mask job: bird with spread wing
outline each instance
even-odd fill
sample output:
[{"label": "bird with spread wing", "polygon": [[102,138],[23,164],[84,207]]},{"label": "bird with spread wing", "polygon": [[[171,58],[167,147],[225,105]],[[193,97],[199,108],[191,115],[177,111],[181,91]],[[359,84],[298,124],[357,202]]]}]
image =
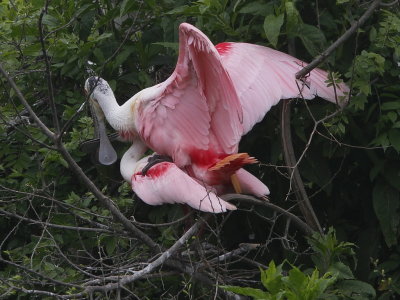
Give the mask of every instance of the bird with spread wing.
[{"label": "bird with spread wing", "polygon": [[[122,105],[118,104],[111,88],[104,79],[97,77],[86,79],[85,88],[99,120],[106,118],[110,125],[119,132],[120,136],[134,143],[121,160],[121,173],[141,199],[149,204],[156,205],[164,203],[186,203],[193,207],[204,211],[219,212],[235,209],[235,206],[217,197],[233,187],[238,191],[261,197],[269,194],[268,188],[254,176],[241,167],[258,161],[246,153],[238,153],[238,147],[241,137],[249,131],[257,122],[261,121],[270,108],[282,99],[296,98],[311,99],[317,96],[343,106],[347,100],[348,87],[342,83],[327,85],[328,73],[320,69],[313,69],[304,80],[296,80],[295,73],[304,67],[305,63],[289,55],[266,47],[244,43],[222,43],[214,46],[207,36],[194,26],[184,23],[179,26],[179,55],[175,70],[170,77],[163,82],[140,91]],[[147,148],[154,150],[159,155],[171,157],[170,162],[155,158],[156,164],[149,162],[150,156],[142,157]],[[104,150],[110,146],[104,146],[102,159],[106,161],[108,151]],[[105,133],[99,135],[101,139],[105,140]],[[150,163],[151,167],[145,167]]]}]

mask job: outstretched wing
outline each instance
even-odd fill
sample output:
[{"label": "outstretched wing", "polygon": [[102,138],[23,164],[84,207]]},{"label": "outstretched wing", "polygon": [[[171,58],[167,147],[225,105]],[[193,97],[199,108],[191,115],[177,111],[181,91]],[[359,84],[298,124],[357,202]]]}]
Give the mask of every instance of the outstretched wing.
[{"label": "outstretched wing", "polygon": [[214,193],[206,189],[206,187],[200,184],[184,172],[173,163],[167,162],[163,162],[157,164],[149,169],[145,176],[140,173],[132,175],[132,189],[145,203],[152,205],[160,205],[166,203],[176,203],[187,204],[196,209],[207,212],[218,213],[224,212],[228,210],[236,210],[235,206],[221,199]]},{"label": "outstretched wing", "polygon": [[221,56],[222,63],[230,75],[243,109],[243,121],[244,133],[247,133],[257,122],[261,121],[270,108],[282,99],[297,98],[311,99],[318,96],[335,103],[338,102],[341,106],[347,101],[345,95],[349,90],[345,84],[336,85],[336,89],[331,86],[328,87],[325,82],[328,78],[327,72],[317,68],[313,70],[302,80],[295,80],[295,74],[307,64],[287,54],[266,47],[244,43],[222,43],[215,46]]},{"label": "outstretched wing", "polygon": [[137,125],[139,133],[147,144],[158,153],[171,155],[179,167],[191,163],[191,153],[201,150],[207,151],[211,149],[218,154],[230,154],[235,152],[243,132],[241,104],[228,74],[221,62],[220,56],[211,41],[200,31],[191,25],[184,23],[179,26],[179,55],[176,67],[173,73],[165,82],[141,92],[138,108],[138,118]]}]

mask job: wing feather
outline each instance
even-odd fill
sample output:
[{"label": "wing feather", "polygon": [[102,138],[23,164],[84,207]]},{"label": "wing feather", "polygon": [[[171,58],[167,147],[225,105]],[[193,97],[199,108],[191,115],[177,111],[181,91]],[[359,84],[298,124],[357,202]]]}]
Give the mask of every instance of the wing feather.
[{"label": "wing feather", "polygon": [[152,149],[161,154],[166,154],[173,157],[174,161],[180,167],[191,163],[190,153],[194,150],[212,150],[220,154],[231,154],[237,151],[237,147],[243,132],[243,127],[242,123],[243,115],[241,104],[229,75],[221,63],[221,58],[211,41],[200,31],[191,25],[184,23],[179,26],[179,34],[180,42],[179,55],[176,67],[172,75],[164,82],[152,88],[151,92],[142,91],[139,106],[140,113],[137,123],[137,127],[144,140]]},{"label": "wing feather", "polygon": [[229,74],[235,87],[241,103],[243,111],[243,118],[244,134],[248,132],[257,122],[261,121],[270,108],[282,99],[301,97],[305,99],[312,99],[317,95],[331,102],[342,104],[347,100],[340,102],[341,96],[346,96],[349,90],[345,84],[339,84],[336,89],[327,86],[325,82],[328,77],[328,73],[320,69],[314,69],[302,80],[295,80],[295,74],[308,64],[289,55],[266,47],[243,43],[223,43],[216,46],[221,56],[222,62]]},{"label": "wing feather", "polygon": [[162,162],[150,168],[145,176],[139,173],[132,176],[132,188],[137,195],[146,203],[152,205],[160,205],[166,203],[176,203],[187,204],[196,209],[207,212],[218,213],[224,212],[228,210],[236,210],[235,206],[221,199],[217,195],[200,184],[184,172],[173,163],[166,162]]}]

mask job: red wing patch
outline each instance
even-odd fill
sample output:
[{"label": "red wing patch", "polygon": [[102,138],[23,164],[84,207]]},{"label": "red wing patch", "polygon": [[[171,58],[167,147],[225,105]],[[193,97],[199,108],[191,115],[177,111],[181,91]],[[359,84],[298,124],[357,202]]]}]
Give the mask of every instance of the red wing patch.
[{"label": "red wing patch", "polygon": [[162,162],[155,165],[148,170],[146,176],[150,177],[153,179],[155,179],[165,174],[167,171],[173,164],[169,162]]},{"label": "red wing patch", "polygon": [[203,150],[195,149],[191,151],[190,150],[189,154],[192,164],[198,165],[199,166],[208,167],[215,164],[216,162],[221,160],[222,159],[228,155],[219,155],[214,152],[215,151],[209,150]]},{"label": "red wing patch", "polygon": [[222,42],[224,43],[220,43],[215,46],[215,47],[220,55],[223,56],[221,55],[226,55],[230,50],[232,46],[232,43],[226,42]]}]

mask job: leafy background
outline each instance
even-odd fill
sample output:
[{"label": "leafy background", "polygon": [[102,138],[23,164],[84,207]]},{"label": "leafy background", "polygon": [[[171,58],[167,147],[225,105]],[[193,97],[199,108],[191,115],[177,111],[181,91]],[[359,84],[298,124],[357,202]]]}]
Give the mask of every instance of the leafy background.
[{"label": "leafy background", "polygon": [[[212,217],[197,243],[210,242],[221,253],[235,249],[242,243],[260,244],[257,250],[246,252],[246,259],[252,261],[252,268],[241,260],[218,265],[210,271],[210,278],[219,278],[227,290],[250,296],[268,299],[314,299],[321,297],[364,299],[394,299],[400,292],[400,249],[398,245],[400,226],[400,83],[400,8],[397,0],[380,6],[361,28],[329,57],[322,67],[342,78],[353,89],[350,103],[343,111],[314,128],[315,122],[338,108],[319,99],[311,102],[293,101],[291,122],[292,138],[297,157],[302,157],[299,169],[316,214],[326,234],[308,238],[278,215],[267,208],[241,204],[238,213]],[[149,207],[133,196],[128,185],[121,180],[118,166],[104,167],[98,165],[93,151],[85,152],[80,143],[93,137],[92,121],[86,108],[77,113],[85,99],[83,84],[92,71],[108,80],[121,103],[143,88],[164,80],[174,68],[178,44],[177,28],[181,22],[188,22],[200,28],[215,44],[224,41],[241,41],[265,45],[287,53],[291,43],[298,57],[309,62],[330,45],[365,12],[372,2],[352,0],[323,1],[289,0],[263,1],[241,0],[160,1],[62,0],[45,1],[3,0],[0,4],[0,60],[40,119],[54,130],[56,118],[64,130],[62,142],[73,158],[104,194],[111,198],[121,212],[135,222],[154,223],[170,222],[183,215],[180,206]],[[99,278],[106,268],[112,275],[121,269],[149,261],[152,256],[147,246],[127,234],[110,213],[74,174],[62,154],[54,149],[52,142],[35,124],[5,79],[1,76],[0,103],[0,241],[0,292],[5,299],[30,299],[40,295],[33,290],[48,291],[58,295],[72,295],[80,290],[68,283],[80,284],[89,278]],[[250,169],[271,188],[271,202],[301,216],[291,189],[281,149],[279,107],[274,107],[267,115],[241,142],[240,149],[258,158],[261,164]],[[126,287],[118,296],[143,299],[166,298],[210,298],[216,290],[200,284],[192,276],[175,273],[165,266],[155,276]],[[185,222],[178,222],[171,226],[143,227],[147,234],[164,247],[171,246],[185,231]],[[310,293],[302,296],[290,296],[297,283],[303,291],[310,286]],[[57,115],[49,109],[52,93]],[[115,294],[96,294],[96,296],[114,299]],[[120,155],[127,145],[117,144]],[[53,92],[49,89],[48,80],[50,72]],[[196,243],[189,241],[186,251]],[[252,288],[263,293],[254,295]],[[42,297],[55,297],[43,292]],[[312,133],[311,145],[306,147]],[[82,230],[94,227],[97,231]],[[46,57],[50,67],[46,71]]]}]

